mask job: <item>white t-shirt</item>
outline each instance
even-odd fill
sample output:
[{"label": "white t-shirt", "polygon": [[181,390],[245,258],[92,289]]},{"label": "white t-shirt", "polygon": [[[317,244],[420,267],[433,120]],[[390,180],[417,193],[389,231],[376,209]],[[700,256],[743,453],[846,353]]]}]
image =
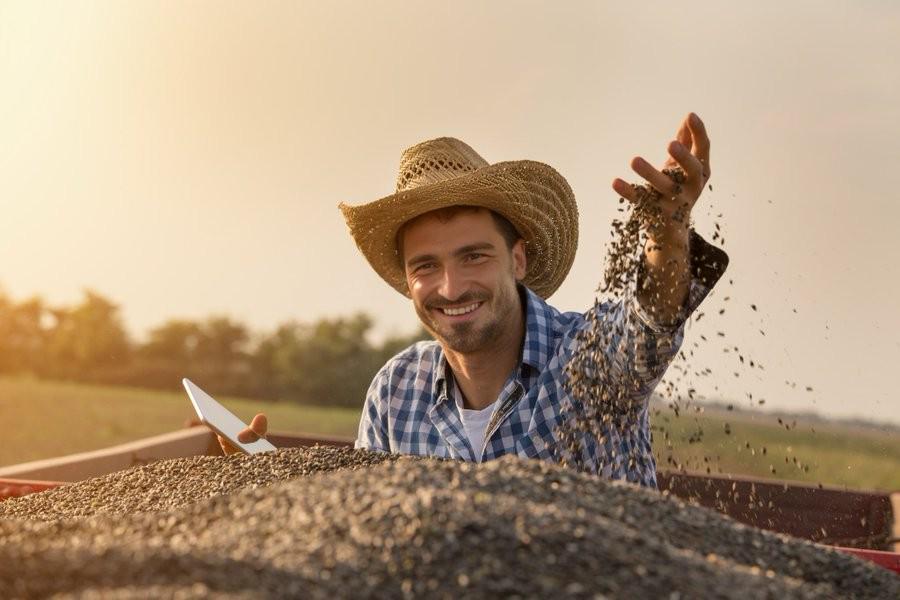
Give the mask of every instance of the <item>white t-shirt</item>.
[{"label": "white t-shirt", "polygon": [[454,380],[453,391],[454,397],[458,408],[463,426],[466,434],[475,454],[475,458],[477,462],[481,462],[483,457],[482,454],[486,432],[496,406],[496,401],[481,410],[473,409],[465,409],[462,393]]}]

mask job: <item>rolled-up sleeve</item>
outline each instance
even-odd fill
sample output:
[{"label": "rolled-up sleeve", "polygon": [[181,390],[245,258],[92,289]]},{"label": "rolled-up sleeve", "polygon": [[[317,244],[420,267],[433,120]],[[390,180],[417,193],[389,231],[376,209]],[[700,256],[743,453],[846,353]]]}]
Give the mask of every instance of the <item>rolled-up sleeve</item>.
[{"label": "rolled-up sleeve", "polygon": [[638,302],[633,290],[618,302],[599,303],[586,314],[586,329],[580,333],[580,345],[573,358],[573,365],[580,374],[588,376],[585,383],[591,386],[601,384],[611,389],[621,390],[623,396],[637,399],[647,397],[662,377],[681,346],[683,339],[685,322],[702,302],[725,271],[729,260],[724,251],[711,245],[692,230],[690,240],[691,279],[686,299],[676,319],[668,323],[662,323],[654,319],[649,311]]},{"label": "rolled-up sleeve", "polygon": [[689,246],[690,250],[690,270],[691,278],[686,298],[675,319],[667,323],[660,321],[653,316],[652,311],[642,305],[636,298],[632,300],[632,308],[642,323],[652,331],[658,333],[673,332],[681,328],[686,321],[702,302],[724,273],[729,261],[727,254],[721,249],[710,244],[691,229]]}]

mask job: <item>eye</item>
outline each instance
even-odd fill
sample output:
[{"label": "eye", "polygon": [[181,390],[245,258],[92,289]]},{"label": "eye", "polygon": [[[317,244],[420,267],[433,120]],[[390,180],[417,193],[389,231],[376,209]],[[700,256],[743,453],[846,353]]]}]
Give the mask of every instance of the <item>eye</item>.
[{"label": "eye", "polygon": [[470,262],[476,261],[486,256],[485,254],[476,252],[473,252],[466,255],[466,260]]},{"label": "eye", "polygon": [[427,271],[432,270],[436,267],[435,263],[431,262],[423,263],[418,265],[413,269],[413,273],[422,273]]}]

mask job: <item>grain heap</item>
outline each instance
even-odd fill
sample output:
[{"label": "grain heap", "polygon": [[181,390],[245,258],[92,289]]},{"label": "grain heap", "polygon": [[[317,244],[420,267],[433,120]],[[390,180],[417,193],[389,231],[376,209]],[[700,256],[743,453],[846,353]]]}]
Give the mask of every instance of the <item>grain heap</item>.
[{"label": "grain heap", "polygon": [[[659,493],[582,474],[552,464],[509,457],[482,464],[405,457],[350,471],[321,473],[318,464],[361,465],[367,452],[316,448],[303,452],[283,451],[243,458],[249,480],[265,480],[293,452],[295,464],[312,463],[310,476],[263,488],[235,490],[212,498],[201,480],[207,473],[188,469],[190,459],[166,461],[156,473],[177,472],[176,485],[199,490],[193,502],[186,492],[177,508],[165,500],[144,504],[145,513],[121,514],[109,501],[93,515],[70,519],[35,495],[18,500],[18,514],[31,519],[0,519],[0,591],[4,597],[30,597],[57,594],[90,597],[206,596],[251,597],[493,597],[500,596],[780,598],[893,597],[900,595],[900,580],[887,571],[837,552],[743,526],[711,511],[687,505]],[[67,492],[83,499],[79,489],[96,488],[96,482],[84,482],[54,492],[59,502]],[[134,469],[105,479],[107,485],[134,476]],[[231,459],[213,459],[226,466]]]},{"label": "grain heap", "polygon": [[0,518],[14,518],[47,520],[105,514],[128,514],[180,508],[206,498],[224,495],[246,488],[261,487],[320,472],[367,467],[396,459],[397,455],[326,446],[309,449],[286,449],[266,454],[264,459],[239,453],[224,457],[201,456],[157,462],[20,498],[0,502]]}]

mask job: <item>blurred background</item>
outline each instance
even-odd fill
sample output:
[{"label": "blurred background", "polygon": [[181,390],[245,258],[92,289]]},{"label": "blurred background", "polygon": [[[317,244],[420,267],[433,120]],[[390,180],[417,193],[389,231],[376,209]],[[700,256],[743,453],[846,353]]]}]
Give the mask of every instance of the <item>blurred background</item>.
[{"label": "blurred background", "polygon": [[[900,360],[899,266],[893,238],[900,213],[895,169],[900,135],[900,71],[889,65],[900,52],[900,6],[890,1],[733,3],[477,2],[0,2],[0,417],[21,436],[0,446],[0,464],[86,449],[179,427],[191,413],[179,379],[188,375],[248,418],[261,408],[273,415],[273,427],[354,435],[362,400],[373,373],[398,349],[423,336],[410,303],[375,276],[347,234],[337,203],[365,203],[392,193],[401,150],[424,139],[447,135],[464,139],[490,162],[527,158],[549,163],[569,180],[581,209],[581,243],[571,275],[550,302],[561,310],[584,311],[594,300],[618,199],[609,184],[616,177],[635,180],[627,165],[635,154],[659,164],[681,120],[691,110],[703,117],[711,137],[713,178],[694,211],[695,228],[730,253],[729,271],[688,327],[683,359],[671,370],[655,416],[658,432],[678,442],[703,429],[703,444],[658,444],[660,460],[730,470],[774,474],[772,459],[749,454],[745,445],[778,444],[791,470],[776,475],[875,486],[900,486],[900,415],[894,369]],[[700,407],[675,415],[667,404],[692,398]]]}]

